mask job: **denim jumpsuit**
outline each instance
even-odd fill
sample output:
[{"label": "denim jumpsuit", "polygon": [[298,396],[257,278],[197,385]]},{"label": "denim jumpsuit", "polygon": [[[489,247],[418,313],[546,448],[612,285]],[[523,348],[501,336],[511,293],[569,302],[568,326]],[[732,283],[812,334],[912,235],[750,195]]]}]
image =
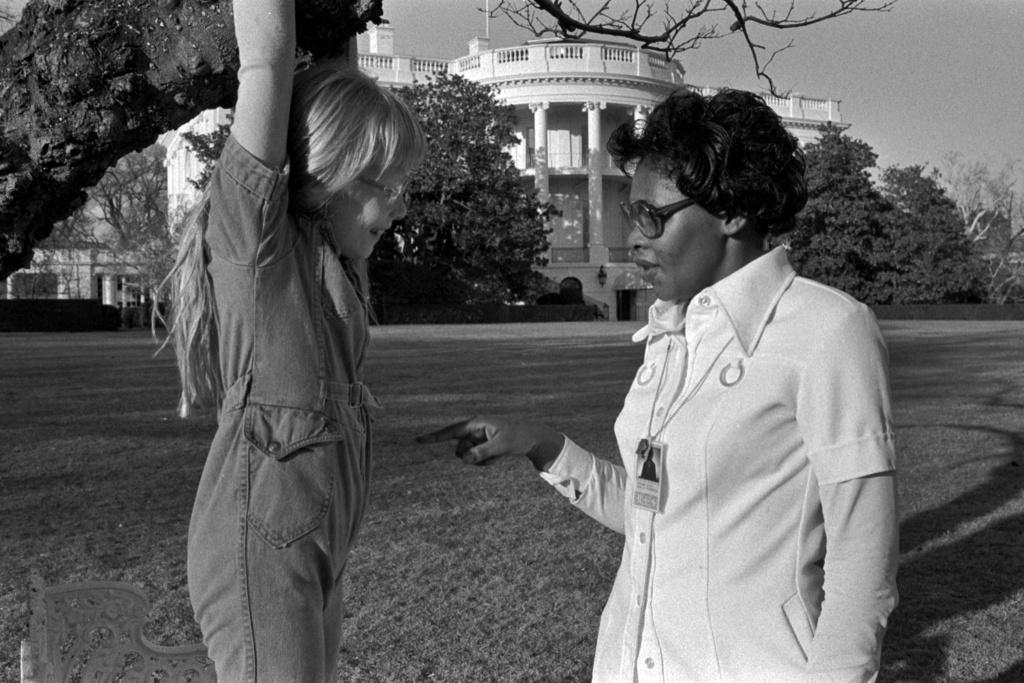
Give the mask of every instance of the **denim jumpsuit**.
[{"label": "denim jumpsuit", "polygon": [[220,681],[333,681],[342,628],[341,575],[364,513],[370,475],[371,419],[379,404],[360,380],[368,338],[368,316],[362,294],[354,287],[322,226],[303,220],[297,222],[288,212],[288,173],[267,168],[230,136],[211,180],[211,200],[206,238],[217,320],[219,359],[225,393],[218,417],[218,428],[205,465],[192,514],[188,542],[188,578],[191,601]]}]

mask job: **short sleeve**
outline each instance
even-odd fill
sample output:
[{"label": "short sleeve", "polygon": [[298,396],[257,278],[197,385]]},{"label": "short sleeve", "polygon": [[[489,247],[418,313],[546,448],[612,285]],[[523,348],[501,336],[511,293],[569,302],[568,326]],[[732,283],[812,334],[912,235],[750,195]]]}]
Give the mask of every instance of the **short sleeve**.
[{"label": "short sleeve", "polygon": [[227,140],[210,180],[210,204],[206,240],[212,253],[223,260],[239,265],[267,265],[275,261],[294,245],[296,233],[288,213],[288,168],[281,171],[266,166],[241,146],[232,134]]},{"label": "short sleeve", "polygon": [[828,326],[807,358],[798,389],[796,417],[811,464],[820,485],[832,484],[895,469],[895,447],[892,423],[887,348],[872,312],[863,304],[855,304]]}]

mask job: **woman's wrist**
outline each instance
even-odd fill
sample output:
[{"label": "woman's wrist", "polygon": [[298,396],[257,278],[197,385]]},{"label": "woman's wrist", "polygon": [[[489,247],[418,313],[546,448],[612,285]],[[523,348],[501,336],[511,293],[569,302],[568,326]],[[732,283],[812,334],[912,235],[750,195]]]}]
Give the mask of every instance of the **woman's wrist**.
[{"label": "woman's wrist", "polygon": [[539,471],[548,471],[552,463],[557,459],[564,447],[565,443],[565,435],[551,430],[547,433],[543,433],[538,439],[536,445],[528,455],[534,467]]}]

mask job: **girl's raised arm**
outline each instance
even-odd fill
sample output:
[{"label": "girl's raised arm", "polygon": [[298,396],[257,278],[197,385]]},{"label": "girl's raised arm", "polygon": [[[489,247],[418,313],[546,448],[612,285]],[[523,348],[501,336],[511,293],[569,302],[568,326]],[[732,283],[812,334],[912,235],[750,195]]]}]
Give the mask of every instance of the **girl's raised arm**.
[{"label": "girl's raised arm", "polygon": [[235,34],[239,49],[240,60],[238,96],[231,133],[245,149],[272,168],[281,168],[285,162],[288,122],[296,51],[294,0],[233,0]]}]

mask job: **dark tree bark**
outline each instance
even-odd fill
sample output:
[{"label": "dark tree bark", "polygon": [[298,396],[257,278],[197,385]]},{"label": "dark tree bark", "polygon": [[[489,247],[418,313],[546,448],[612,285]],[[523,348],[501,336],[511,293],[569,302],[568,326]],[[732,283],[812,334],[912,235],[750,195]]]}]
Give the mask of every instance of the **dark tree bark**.
[{"label": "dark tree bark", "polygon": [[[20,21],[0,38],[0,279],[29,264],[33,245],[48,236],[54,223],[70,215],[85,199],[83,189],[95,185],[109,166],[126,154],[152,144],[160,134],[181,125],[206,108],[232,105],[236,96],[237,48],[233,37],[231,0],[30,0]],[[297,0],[298,44],[315,58],[343,55],[350,37],[366,29],[367,22],[381,20],[381,0]]]}]

